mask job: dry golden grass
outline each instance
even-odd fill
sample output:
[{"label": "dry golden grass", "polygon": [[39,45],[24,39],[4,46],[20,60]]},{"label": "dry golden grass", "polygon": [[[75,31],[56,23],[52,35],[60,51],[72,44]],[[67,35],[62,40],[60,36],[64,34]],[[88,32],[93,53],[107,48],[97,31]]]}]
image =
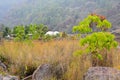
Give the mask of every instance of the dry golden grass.
[{"label": "dry golden grass", "polygon": [[[84,56],[79,57],[75,57],[73,56],[73,52],[79,49],[81,49],[79,45],[79,41],[77,40],[67,40],[63,39],[65,40],[48,41],[50,42],[35,41],[28,43],[30,42],[24,43],[26,42],[15,42],[11,41],[9,42],[5,41],[0,47],[0,54],[7,57],[11,63],[10,65],[9,63],[9,73],[11,74],[20,75],[24,76],[24,73],[20,72],[25,66],[25,70],[27,65],[28,67],[28,65],[37,67],[38,66],[45,63],[54,63],[58,62],[62,64],[68,64],[67,67],[68,69],[64,77],[65,80],[82,80],[83,75],[87,69],[91,66],[89,58],[87,58]],[[119,62],[120,56],[120,50],[113,50],[110,52],[114,54],[114,56],[113,61],[116,68],[120,66],[120,60]]]}]

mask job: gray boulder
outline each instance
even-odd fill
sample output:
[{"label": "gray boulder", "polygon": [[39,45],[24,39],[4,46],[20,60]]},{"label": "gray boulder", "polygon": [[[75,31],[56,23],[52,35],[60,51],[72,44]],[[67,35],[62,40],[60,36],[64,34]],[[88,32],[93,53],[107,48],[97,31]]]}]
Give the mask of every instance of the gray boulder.
[{"label": "gray boulder", "polygon": [[52,73],[52,68],[51,70],[52,66],[49,64],[46,64],[42,65],[39,67],[37,69],[33,74],[33,78],[31,79],[36,80],[46,80],[47,78],[47,80],[51,78],[53,76]]},{"label": "gray boulder", "polygon": [[0,67],[2,67],[4,71],[7,71],[7,68],[5,64],[1,62],[1,59],[0,62]]},{"label": "gray boulder", "polygon": [[3,80],[3,76],[1,74],[0,76],[0,80]]},{"label": "gray boulder", "polygon": [[5,76],[0,75],[0,80],[19,80],[18,77],[9,75]]},{"label": "gray boulder", "polygon": [[34,72],[32,76],[32,80],[50,80],[54,78],[58,80],[61,80],[62,75],[64,74],[65,68],[61,67],[58,63],[58,65],[46,64],[42,64],[44,65],[39,66],[35,72]]},{"label": "gray boulder", "polygon": [[120,80],[120,71],[116,69],[108,67],[93,67],[89,68],[89,69],[85,75],[84,74],[83,80]]},{"label": "gray boulder", "polygon": [[18,77],[14,76],[13,76],[7,75],[9,76],[5,76],[4,75],[3,80],[19,80]]}]

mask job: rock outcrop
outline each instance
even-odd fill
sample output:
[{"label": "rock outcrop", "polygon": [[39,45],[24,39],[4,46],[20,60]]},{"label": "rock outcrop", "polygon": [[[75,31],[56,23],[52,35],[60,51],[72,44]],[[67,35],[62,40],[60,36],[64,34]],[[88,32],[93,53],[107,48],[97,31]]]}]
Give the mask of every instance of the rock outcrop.
[{"label": "rock outcrop", "polygon": [[108,67],[93,67],[89,68],[89,69],[85,75],[84,74],[83,80],[120,80],[120,71],[116,69]]}]

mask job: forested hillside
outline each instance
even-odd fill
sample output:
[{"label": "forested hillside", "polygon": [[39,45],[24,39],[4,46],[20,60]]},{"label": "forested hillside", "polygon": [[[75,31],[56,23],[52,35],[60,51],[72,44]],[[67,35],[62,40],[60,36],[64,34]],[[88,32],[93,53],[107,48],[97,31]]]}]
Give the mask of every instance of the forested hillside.
[{"label": "forested hillside", "polygon": [[108,18],[112,23],[114,27],[113,28],[113,29],[120,28],[120,2],[119,4],[115,6],[115,7],[108,11],[106,15]]},{"label": "forested hillside", "polygon": [[[71,27],[76,24],[88,14],[94,12],[102,14],[105,14],[117,5],[120,1],[118,0],[85,0],[24,0],[24,2],[16,5],[13,7],[9,9],[9,11],[4,14],[4,17],[0,19],[1,24],[3,23],[8,26],[12,27],[16,25],[23,24],[37,23],[38,24],[42,23],[48,26],[50,30],[55,30],[71,32]],[[110,17],[109,19],[111,19]],[[116,20],[115,18],[114,20]]]},{"label": "forested hillside", "polygon": [[4,0],[0,1],[0,22],[2,19],[6,14],[12,7],[15,7],[15,5],[24,1],[25,0],[9,0],[11,1],[7,0]]}]

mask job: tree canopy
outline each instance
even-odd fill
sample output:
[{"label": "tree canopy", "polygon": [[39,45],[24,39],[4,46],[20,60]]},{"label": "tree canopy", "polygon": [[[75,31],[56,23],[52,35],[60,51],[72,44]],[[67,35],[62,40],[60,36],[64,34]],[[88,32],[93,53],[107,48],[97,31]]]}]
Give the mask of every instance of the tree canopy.
[{"label": "tree canopy", "polygon": [[84,20],[80,22],[78,26],[74,26],[73,29],[74,32],[78,32],[78,34],[83,34],[90,33],[88,34],[82,38],[80,40],[80,45],[84,47],[85,46],[86,46],[85,50],[79,50],[75,53],[76,55],[85,54],[90,54],[93,58],[93,56],[99,58],[97,59],[102,59],[101,51],[105,50],[107,51],[118,46],[118,44],[115,40],[115,36],[109,32],[107,30],[111,28],[111,23],[103,16],[96,14],[90,14],[92,15],[88,15],[88,17],[84,19]]},{"label": "tree canopy", "polygon": [[[102,31],[109,30],[107,29],[111,28],[111,24],[107,19],[106,20],[104,16],[99,15],[95,14],[90,14],[92,15],[89,15],[76,26],[73,27],[73,32],[78,32],[82,34],[93,32]],[[97,29],[96,30],[96,28],[97,28]]]}]

